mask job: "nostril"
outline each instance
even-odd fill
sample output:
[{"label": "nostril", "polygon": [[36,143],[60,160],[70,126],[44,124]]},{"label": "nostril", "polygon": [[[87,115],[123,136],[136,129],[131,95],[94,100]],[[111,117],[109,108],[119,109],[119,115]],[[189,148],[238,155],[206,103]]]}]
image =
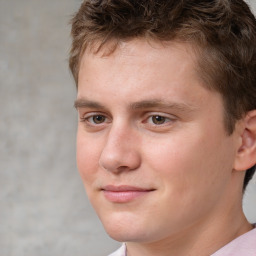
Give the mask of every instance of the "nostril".
[{"label": "nostril", "polygon": [[118,166],[118,171],[122,172],[126,171],[131,170],[128,166],[120,166],[119,168]]},{"label": "nostril", "polygon": [[114,164],[109,165],[111,164],[107,165],[101,164],[99,165],[105,170],[111,172],[117,173],[122,172],[128,171],[131,169],[127,166],[119,166],[118,164],[114,165]]}]

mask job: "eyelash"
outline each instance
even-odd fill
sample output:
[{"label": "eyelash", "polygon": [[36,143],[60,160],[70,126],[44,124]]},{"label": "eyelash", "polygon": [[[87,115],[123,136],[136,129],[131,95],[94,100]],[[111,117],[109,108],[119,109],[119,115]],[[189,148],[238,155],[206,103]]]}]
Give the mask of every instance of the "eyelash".
[{"label": "eyelash", "polygon": [[[80,121],[89,124],[87,125],[92,125],[97,126],[103,123],[104,123],[105,120],[108,119],[105,115],[101,114],[94,113],[96,114],[92,114],[88,116],[82,117],[81,116]],[[90,119],[96,118],[97,117],[103,117],[104,121],[102,123],[98,123],[98,124],[95,122],[90,121]]]},{"label": "eyelash", "polygon": [[[155,114],[156,115],[151,115],[146,118],[146,123],[150,123],[151,125],[158,126],[162,126],[167,124],[168,123],[173,121],[175,119],[172,119],[163,115]],[[158,123],[158,124],[153,121],[159,122],[161,123]],[[151,122],[148,121],[151,120]],[[161,120],[156,120],[159,119]]]}]

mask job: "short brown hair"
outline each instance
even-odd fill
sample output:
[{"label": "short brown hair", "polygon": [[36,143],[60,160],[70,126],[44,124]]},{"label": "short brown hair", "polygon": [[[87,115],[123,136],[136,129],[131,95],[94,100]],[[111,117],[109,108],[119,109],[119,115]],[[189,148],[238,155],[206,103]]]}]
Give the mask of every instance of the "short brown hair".
[{"label": "short brown hair", "polygon": [[[225,109],[225,123],[226,129],[229,134],[233,132],[236,121],[242,118],[247,112],[256,108],[256,20],[247,4],[242,0],[85,0],[72,20],[72,29],[71,33],[73,41],[70,53],[69,65],[77,86],[80,60],[85,50],[97,46],[96,52],[106,43],[112,41],[114,50],[118,43],[136,38],[145,38],[151,40],[164,41],[179,40],[193,44],[199,53],[198,66],[198,71],[206,86],[211,90],[217,91],[222,95]],[[255,166],[247,170],[244,182],[244,189],[255,172]]]}]

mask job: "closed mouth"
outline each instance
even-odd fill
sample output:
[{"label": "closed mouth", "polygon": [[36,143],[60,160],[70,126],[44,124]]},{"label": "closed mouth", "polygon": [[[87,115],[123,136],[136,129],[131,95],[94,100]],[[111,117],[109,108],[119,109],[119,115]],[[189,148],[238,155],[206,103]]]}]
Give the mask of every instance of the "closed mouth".
[{"label": "closed mouth", "polygon": [[155,191],[155,189],[149,189],[138,187],[131,186],[125,185],[118,186],[108,185],[109,186],[105,186],[102,190],[106,199],[111,202],[116,203],[127,203],[141,197],[141,196],[149,194],[151,192]]}]

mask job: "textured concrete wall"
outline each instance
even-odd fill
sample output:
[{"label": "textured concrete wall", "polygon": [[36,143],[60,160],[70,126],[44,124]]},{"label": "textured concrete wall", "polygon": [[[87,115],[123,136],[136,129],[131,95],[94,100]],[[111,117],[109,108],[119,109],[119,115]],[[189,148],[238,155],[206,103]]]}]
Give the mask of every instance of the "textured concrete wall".
[{"label": "textured concrete wall", "polygon": [[[50,255],[59,256],[101,256],[106,255],[117,247],[117,243],[108,238],[88,202],[79,176],[76,170],[75,157],[75,145],[76,113],[72,106],[75,98],[75,88],[67,67],[67,59],[70,42],[68,21],[81,2],[76,0],[0,0],[0,164],[0,256],[46,256]],[[256,222],[256,185],[251,184],[245,199],[245,210],[249,219]],[[255,0],[250,1],[256,7]]]}]

